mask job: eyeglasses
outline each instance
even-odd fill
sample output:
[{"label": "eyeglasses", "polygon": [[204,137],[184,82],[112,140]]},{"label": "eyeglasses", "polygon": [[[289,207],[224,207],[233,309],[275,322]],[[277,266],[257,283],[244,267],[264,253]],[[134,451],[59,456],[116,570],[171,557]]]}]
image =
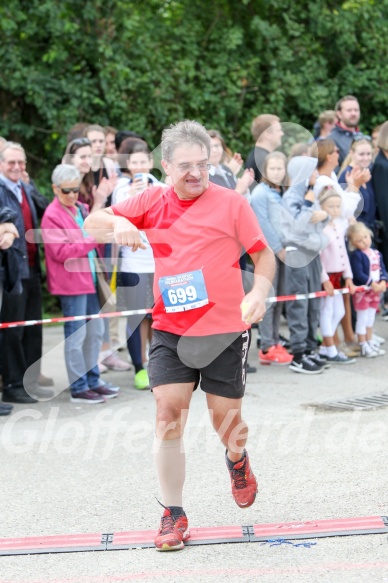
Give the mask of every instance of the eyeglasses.
[{"label": "eyeglasses", "polygon": [[26,162],[24,161],[20,161],[8,160],[10,161],[6,161],[7,165],[11,167],[16,167],[18,165],[23,168],[24,167],[26,166]]},{"label": "eyeglasses", "polygon": [[92,144],[90,140],[88,138],[84,137],[85,138],[77,138],[71,141],[69,147],[69,152],[70,154],[74,154],[80,147],[87,146],[91,146]]},{"label": "eyeglasses", "polygon": [[371,142],[372,140],[372,138],[370,136],[366,135],[359,135],[355,137],[354,136],[352,143],[359,142],[357,141],[365,140]]},{"label": "eyeglasses", "polygon": [[81,138],[77,138],[73,140],[72,139],[71,145],[90,145],[91,143],[90,139],[85,137]]},{"label": "eyeglasses", "polygon": [[196,168],[202,172],[206,172],[210,170],[211,166],[211,164],[206,161],[204,161],[197,164],[184,163],[176,165],[172,163],[172,165],[176,166],[181,173],[186,173],[191,171]]},{"label": "eyeglasses", "polygon": [[61,193],[65,195],[69,195],[71,193],[75,193],[75,194],[79,193],[80,189],[80,187],[70,188],[65,188],[57,187],[60,189]]}]

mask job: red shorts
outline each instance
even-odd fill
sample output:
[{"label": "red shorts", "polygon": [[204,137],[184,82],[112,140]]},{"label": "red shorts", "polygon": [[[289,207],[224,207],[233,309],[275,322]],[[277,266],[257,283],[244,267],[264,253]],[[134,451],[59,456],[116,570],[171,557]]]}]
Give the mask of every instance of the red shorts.
[{"label": "red shorts", "polygon": [[330,273],[328,274],[330,282],[332,283],[334,289],[342,289],[344,283],[343,279],[342,272],[333,272],[335,273]]}]

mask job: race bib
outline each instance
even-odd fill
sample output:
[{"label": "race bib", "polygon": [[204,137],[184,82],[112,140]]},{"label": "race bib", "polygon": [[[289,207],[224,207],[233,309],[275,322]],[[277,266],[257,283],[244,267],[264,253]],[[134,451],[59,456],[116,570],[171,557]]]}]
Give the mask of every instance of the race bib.
[{"label": "race bib", "polygon": [[208,296],[203,276],[202,269],[181,274],[170,276],[161,277],[158,282],[166,312],[179,312],[193,309],[201,307],[209,303]]}]

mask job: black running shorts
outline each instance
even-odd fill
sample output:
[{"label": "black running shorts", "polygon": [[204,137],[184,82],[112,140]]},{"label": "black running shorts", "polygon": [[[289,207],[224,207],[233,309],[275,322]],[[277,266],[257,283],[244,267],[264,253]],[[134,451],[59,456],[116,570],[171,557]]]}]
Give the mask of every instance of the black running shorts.
[{"label": "black running shorts", "polygon": [[199,337],[181,336],[158,330],[154,330],[149,352],[148,372],[151,389],[163,385],[194,382],[197,389],[198,383],[204,392],[228,398],[240,398],[244,395],[246,378],[247,357],[251,338],[250,329],[241,333],[223,334]]}]

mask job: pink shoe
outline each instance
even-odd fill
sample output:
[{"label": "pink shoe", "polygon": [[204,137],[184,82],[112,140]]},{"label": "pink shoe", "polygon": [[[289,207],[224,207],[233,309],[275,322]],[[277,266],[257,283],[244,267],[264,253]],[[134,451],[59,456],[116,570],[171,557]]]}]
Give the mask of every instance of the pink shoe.
[{"label": "pink shoe", "polygon": [[118,357],[118,355],[114,353],[112,353],[102,361],[102,364],[106,366],[109,369],[115,371],[127,371],[131,368],[129,363],[124,361]]}]

